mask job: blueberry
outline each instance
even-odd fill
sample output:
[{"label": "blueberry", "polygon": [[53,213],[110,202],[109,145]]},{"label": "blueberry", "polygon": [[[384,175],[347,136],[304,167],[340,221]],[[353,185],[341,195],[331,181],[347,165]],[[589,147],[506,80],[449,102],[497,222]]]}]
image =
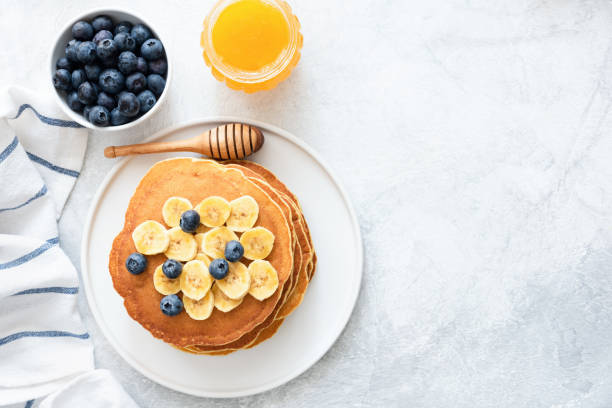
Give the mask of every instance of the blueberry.
[{"label": "blueberry", "polygon": [[80,41],[73,39],[67,45],[65,49],[65,54],[67,59],[72,62],[78,62],[77,53],[78,47],[81,43]]},{"label": "blueberry", "polygon": [[146,89],[146,78],[143,73],[138,72],[129,75],[126,79],[126,87],[128,91],[138,94]]},{"label": "blueberry", "polygon": [[163,56],[164,52],[163,45],[158,39],[152,38],[145,41],[142,45],[140,49],[141,51],[141,55],[146,59],[150,61],[159,59]]},{"label": "blueberry", "polygon": [[117,64],[118,69],[124,74],[127,75],[135,71],[137,66],[137,57],[133,52],[129,51],[123,51],[119,56]]},{"label": "blueberry", "polygon": [[66,69],[58,69],[54,74],[52,79],[54,87],[61,90],[69,91],[72,89],[71,80],[71,76],[70,72]]},{"label": "blueberry", "polygon": [[113,39],[113,34],[109,31],[105,30],[101,30],[95,34],[92,40],[96,44],[101,41],[107,39]]},{"label": "blueberry", "polygon": [[118,108],[114,108],[110,113],[110,124],[113,126],[119,126],[128,123],[131,119],[121,114]]},{"label": "blueberry", "polygon": [[183,212],[180,219],[180,227],[184,232],[191,233],[195,232],[200,223],[200,216],[198,212],[194,210],[188,210]]},{"label": "blueberry", "polygon": [[113,29],[113,24],[112,20],[109,16],[103,15],[101,15],[94,18],[91,24],[94,30],[94,31],[98,32],[103,30],[112,31]]},{"label": "blueberry", "polygon": [[104,107],[108,110],[111,111],[116,107],[116,103],[114,97],[113,97],[108,94],[104,92],[100,92],[98,95],[97,100],[97,105]]},{"label": "blueberry", "polygon": [[90,41],[85,41],[80,44],[77,50],[77,57],[78,61],[84,64],[90,64],[94,62],[96,58],[96,44]]},{"label": "blueberry", "polygon": [[89,120],[89,114],[91,110],[93,107],[93,105],[87,105],[89,106],[85,106],[82,113],[86,120]]},{"label": "blueberry", "polygon": [[100,75],[102,69],[99,65],[95,65],[89,64],[91,65],[85,65],[84,68],[86,75],[88,80],[91,81],[97,82]]},{"label": "blueberry", "polygon": [[85,71],[82,69],[77,69],[72,72],[71,77],[71,83],[73,88],[76,89],[84,82],[87,80]]},{"label": "blueberry", "polygon": [[115,69],[106,69],[100,74],[98,83],[103,91],[110,94],[117,94],[123,89],[125,80],[123,75]]},{"label": "blueberry", "polygon": [[154,94],[150,91],[146,90],[137,95],[140,103],[140,113],[143,114],[147,112],[154,106],[156,102],[156,98]]},{"label": "blueberry", "polygon": [[138,99],[134,93],[128,92],[122,92],[118,97],[117,102],[117,106],[121,114],[127,117],[133,117],[139,114],[140,108],[140,104]]},{"label": "blueberry", "polygon": [[168,295],[162,298],[160,302],[160,308],[163,313],[169,316],[173,316],[178,315],[182,311],[183,307],[183,303],[179,297],[175,294],[171,294],[173,295]]},{"label": "blueberry", "polygon": [[94,30],[92,26],[87,22],[83,21],[79,21],[73,25],[72,30],[72,37],[78,40],[87,41],[91,40],[94,34]]},{"label": "blueberry", "polygon": [[227,243],[226,245],[224,254],[226,259],[231,262],[235,262],[241,259],[244,254],[244,249],[242,245],[239,241],[233,240]]},{"label": "blueberry", "polygon": [[129,33],[131,31],[132,27],[132,23],[131,23],[127,21],[122,21],[115,26],[114,33],[116,35],[121,32],[125,32]]},{"label": "blueberry", "polygon": [[68,94],[68,95],[66,99],[66,103],[70,108],[71,109],[76,112],[80,112],[83,108],[83,104],[79,101],[77,91],[73,91]]},{"label": "blueberry", "polygon": [[229,265],[227,261],[223,258],[219,258],[212,261],[209,266],[209,272],[214,279],[222,279],[226,277],[228,273],[229,269]]},{"label": "blueberry", "polygon": [[161,95],[164,89],[165,85],[165,81],[163,77],[158,74],[150,74],[147,78],[148,89],[150,90],[158,97]]},{"label": "blueberry", "polygon": [[138,57],[136,70],[146,75],[148,72],[148,65],[146,60],[142,57]]},{"label": "blueberry", "polygon": [[56,63],[56,68],[59,69],[65,69],[69,71],[73,70],[72,69],[72,64],[66,57],[62,57],[58,59]]},{"label": "blueberry", "polygon": [[125,265],[127,270],[132,274],[137,275],[143,273],[147,266],[147,258],[142,254],[137,252],[133,252],[135,253],[130,254],[126,260]]},{"label": "blueberry", "polygon": [[88,118],[91,123],[97,126],[104,127],[109,125],[110,119],[110,115],[109,111],[105,108],[101,106],[95,106],[90,110]]},{"label": "blueberry", "polygon": [[97,56],[102,60],[107,60],[112,58],[116,56],[119,51],[119,48],[116,42],[112,39],[105,39],[97,43]]},{"label": "blueberry", "polygon": [[182,264],[179,262],[173,259],[168,259],[163,263],[162,268],[162,270],[166,277],[167,277],[171,279],[175,279],[179,277],[182,271]]},{"label": "blueberry", "polygon": [[92,83],[88,82],[83,82],[78,88],[77,92],[79,101],[86,105],[95,103],[98,97],[97,92]]},{"label": "blueberry", "polygon": [[166,59],[162,58],[159,59],[151,61],[148,64],[149,72],[163,76],[166,74],[167,70],[167,63]]},{"label": "blueberry", "polygon": [[136,46],[140,48],[143,43],[148,39],[152,37],[152,35],[150,31],[146,26],[141,24],[136,24],[131,30],[131,36],[135,39],[136,43]]},{"label": "blueberry", "polygon": [[134,51],[136,48],[136,43],[135,41],[128,32],[121,32],[115,35],[114,40],[117,44],[120,51]]}]

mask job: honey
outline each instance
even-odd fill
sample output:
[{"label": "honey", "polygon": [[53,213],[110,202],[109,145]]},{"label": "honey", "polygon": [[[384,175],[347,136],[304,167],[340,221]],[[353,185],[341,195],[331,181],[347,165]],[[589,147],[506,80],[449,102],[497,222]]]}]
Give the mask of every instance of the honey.
[{"label": "honey", "polygon": [[201,39],[201,43],[206,64],[211,67],[212,73],[218,80],[223,81],[231,88],[251,92],[273,88],[288,76],[299,60],[303,38],[299,30],[299,23],[286,2],[279,0],[221,0],[213,9],[205,21]]}]

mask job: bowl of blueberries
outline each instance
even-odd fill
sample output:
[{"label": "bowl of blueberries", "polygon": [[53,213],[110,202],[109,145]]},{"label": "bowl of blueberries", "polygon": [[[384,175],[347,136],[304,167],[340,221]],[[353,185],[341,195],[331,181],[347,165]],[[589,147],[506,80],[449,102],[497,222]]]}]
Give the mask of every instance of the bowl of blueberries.
[{"label": "bowl of blueberries", "polygon": [[171,69],[167,51],[158,34],[141,18],[125,11],[105,10],[93,11],[76,18],[62,30],[51,54],[50,66],[53,86],[60,105],[67,115],[82,126],[100,130],[122,130],[142,122],[156,111],[165,99],[171,76]]}]

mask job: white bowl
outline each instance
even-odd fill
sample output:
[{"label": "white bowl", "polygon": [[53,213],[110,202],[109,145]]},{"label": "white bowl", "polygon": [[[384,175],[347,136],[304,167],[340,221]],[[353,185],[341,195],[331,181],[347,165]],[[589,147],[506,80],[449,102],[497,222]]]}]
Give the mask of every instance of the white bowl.
[{"label": "white bowl", "polygon": [[[48,80],[49,85],[56,96],[56,99],[61,108],[71,119],[85,127],[97,130],[106,131],[115,131],[128,129],[142,123],[151,117],[157,111],[167,98],[168,90],[171,84],[172,70],[172,62],[167,46],[167,44],[151,24],[131,11],[112,9],[95,9],[76,17],[67,23],[62,29],[53,47],[48,64],[50,69]],[[164,47],[168,66],[166,77],[166,85],[156,104],[145,114],[137,119],[124,125],[116,126],[99,127],[92,124],[81,114],[70,109],[65,100],[65,96],[55,89],[52,83],[52,76],[56,69],[55,65],[57,60],[65,55],[65,46],[72,38],[71,28],[76,22],[81,20],[90,21],[98,15],[106,15],[112,18],[116,24],[122,21],[128,21],[134,24],[140,23],[146,25],[151,31],[153,35],[161,41]]]}]

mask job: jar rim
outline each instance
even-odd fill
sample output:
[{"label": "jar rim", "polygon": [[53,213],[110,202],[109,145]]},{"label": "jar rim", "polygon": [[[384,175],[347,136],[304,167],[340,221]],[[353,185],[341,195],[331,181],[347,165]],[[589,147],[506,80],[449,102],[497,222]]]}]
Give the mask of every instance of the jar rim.
[{"label": "jar rim", "polygon": [[227,6],[241,0],[219,0],[214,6],[205,19],[202,38],[202,46],[206,55],[214,69],[218,70],[221,75],[234,81],[241,83],[252,84],[264,82],[271,80],[283,72],[291,62],[296,52],[298,52],[299,36],[299,24],[297,20],[293,15],[290,8],[287,3],[282,0],[259,0],[272,5],[281,12],[287,23],[289,30],[289,43],[286,47],[274,62],[257,71],[252,71],[240,70],[223,63],[216,52],[212,42],[212,31],[219,15]]}]

